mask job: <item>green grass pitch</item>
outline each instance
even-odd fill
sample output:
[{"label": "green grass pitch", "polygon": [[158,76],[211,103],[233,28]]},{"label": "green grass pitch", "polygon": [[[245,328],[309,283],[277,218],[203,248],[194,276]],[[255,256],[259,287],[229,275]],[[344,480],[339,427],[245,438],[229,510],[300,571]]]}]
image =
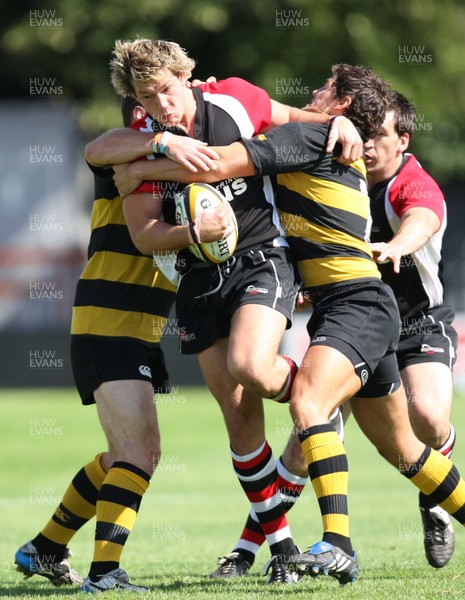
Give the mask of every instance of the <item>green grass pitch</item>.
[{"label": "green grass pitch", "polygon": [[[245,599],[286,597],[325,600],[337,598],[371,600],[390,599],[429,600],[465,598],[465,533],[456,523],[456,551],[449,565],[439,571],[428,567],[423,551],[421,526],[417,503],[417,490],[382,459],[359,431],[352,418],[345,428],[350,470],[350,491],[351,535],[360,560],[360,578],[356,585],[343,588],[333,578],[303,579],[294,586],[266,586],[260,570],[268,557],[267,548],[262,548],[248,577],[230,582],[214,581],[207,576],[216,568],[216,558],[229,552],[238,538],[247,513],[247,501],[232,471],[224,425],[215,401],[204,388],[181,388],[157,400],[162,437],[163,459],[142,504],[138,520],[123,553],[122,564],[135,583],[148,586],[151,591],[141,597],[161,599]],[[0,392],[1,443],[0,518],[0,596],[8,598],[45,596],[53,598],[67,598],[76,596],[76,588],[55,588],[41,577],[25,578],[13,568],[13,555],[20,545],[35,536],[49,518],[72,477],[79,468],[106,447],[94,407],[82,407],[74,389],[4,390]],[[321,524],[312,489],[309,484],[288,517],[295,540],[303,549],[321,538]],[[278,457],[292,427],[287,407],[268,403],[267,410],[268,439]],[[72,566],[86,575],[92,556],[93,521],[79,531],[70,544],[73,551]],[[458,434],[454,460],[465,474],[465,397],[456,395],[453,418]],[[120,594],[106,593],[109,600]]]}]

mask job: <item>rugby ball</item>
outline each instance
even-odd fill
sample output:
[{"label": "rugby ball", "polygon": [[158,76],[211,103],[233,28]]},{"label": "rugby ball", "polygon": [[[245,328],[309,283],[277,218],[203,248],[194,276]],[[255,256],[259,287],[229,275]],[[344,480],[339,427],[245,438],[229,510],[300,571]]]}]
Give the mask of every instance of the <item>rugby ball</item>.
[{"label": "rugby ball", "polygon": [[231,257],[236,248],[238,236],[238,230],[237,221],[234,212],[229,203],[215,188],[205,183],[192,183],[185,187],[183,191],[178,194],[176,200],[176,225],[185,225],[194,222],[197,218],[201,218],[202,213],[211,211],[220,206],[225,204],[229,207],[230,219],[233,228],[232,232],[222,239],[214,242],[202,242],[189,245],[188,249],[200,260],[214,264],[222,263]]}]

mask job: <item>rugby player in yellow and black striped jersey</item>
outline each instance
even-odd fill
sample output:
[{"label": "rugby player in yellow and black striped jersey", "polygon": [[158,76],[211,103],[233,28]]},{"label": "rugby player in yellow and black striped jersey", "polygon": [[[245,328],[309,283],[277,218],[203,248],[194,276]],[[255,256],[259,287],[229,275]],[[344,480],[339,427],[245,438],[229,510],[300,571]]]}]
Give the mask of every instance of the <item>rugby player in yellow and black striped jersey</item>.
[{"label": "rugby player in yellow and black striped jersey", "polygon": [[[125,572],[119,568],[120,557],[126,540],[134,524],[140,504],[160,455],[159,434],[153,392],[169,393],[169,381],[159,339],[174,300],[175,288],[153,264],[153,258],[141,254],[132,243],[123,215],[121,199],[111,177],[112,171],[95,168],[95,198],[92,214],[88,261],[77,285],[71,329],[71,358],[76,385],[84,405],[95,403],[108,443],[109,451],[99,454],[76,474],[51,519],[37,536],[18,550],[15,557],[17,568],[28,576],[36,574],[46,577],[56,585],[83,583],[83,578],[69,566],[67,545],[75,533],[92,517],[96,516],[94,555],[89,575],[106,589],[116,589],[124,580],[124,589],[143,592],[147,589],[129,583]],[[121,107],[126,127],[145,112],[133,98],[125,98]]]},{"label": "rugby player in yellow and black striped jersey", "polygon": [[[281,220],[301,273],[304,289],[312,293],[323,291],[329,287],[349,282],[371,279],[379,279],[380,275],[368,244],[368,236],[370,228],[370,210],[363,158],[347,166],[341,165],[335,157],[324,153],[328,130],[326,126],[315,125],[310,128],[300,123],[293,123],[287,127],[254,139],[251,143],[244,142],[257,168],[255,173],[277,170],[267,164],[270,159],[282,172],[277,177],[277,202]],[[295,171],[300,162],[303,167],[300,171]],[[265,157],[262,148],[270,154],[269,158]],[[283,174],[284,169],[292,172]]]},{"label": "rugby player in yellow and black striped jersey", "polygon": [[[99,169],[95,178],[95,195],[91,223],[92,230],[88,251],[88,262],[77,285],[71,329],[73,342],[84,338],[111,341],[115,340],[136,342],[148,348],[158,348],[163,327],[173,302],[175,288],[153,264],[153,258],[141,254],[132,243],[124,218],[121,200],[111,178],[111,174],[105,179],[100,176],[105,170]],[[93,389],[83,390],[83,400],[85,404],[91,401]],[[164,382],[158,381],[156,387]]]},{"label": "rugby player in yellow and black striped jersey", "polygon": [[[347,501],[348,469],[344,446],[329,421],[329,416],[336,406],[352,397],[352,409],[361,428],[385,458],[461,523],[465,524],[465,483],[454,466],[445,456],[421,443],[411,429],[404,390],[401,386],[395,354],[399,332],[399,316],[395,299],[389,287],[382,282],[367,241],[371,223],[363,160],[344,167],[324,152],[328,127],[316,125],[290,124],[270,132],[265,139],[243,140],[252,158],[257,176],[278,172],[278,203],[290,245],[295,253],[304,282],[303,286],[313,301],[313,313],[308,325],[311,343],[302,363],[292,392],[291,413],[298,429],[303,453],[319,504],[323,522],[323,541],[313,545],[308,552],[295,556],[294,561],[316,573],[326,571],[344,583],[356,580],[358,573],[358,562],[350,540]],[[355,116],[354,120],[368,140],[377,133],[384,118],[389,90],[370,70],[339,65],[333,69],[333,77],[317,92],[327,97],[321,108],[336,115]],[[360,80],[356,96],[343,95],[344,81],[356,76]]]},{"label": "rugby player in yellow and black striped jersey", "polygon": [[[420,442],[411,429],[405,393],[401,385],[395,352],[399,336],[400,317],[393,293],[382,281],[367,242],[370,217],[363,162],[358,162],[344,166],[325,152],[329,126],[291,122],[249,140],[226,147],[213,147],[220,157],[217,172],[188,174],[178,166],[160,160],[154,178],[163,170],[167,179],[205,181],[243,175],[278,175],[277,199],[290,245],[296,254],[304,281],[304,288],[313,302],[313,312],[308,325],[311,343],[304,357],[292,390],[291,410],[322,516],[323,540],[313,545],[308,552],[289,557],[288,561],[315,574],[322,572],[338,578],[341,584],[355,581],[358,575],[358,561],[349,535],[347,458],[343,444],[329,420],[333,411],[350,398],[353,413],[361,428],[382,455],[434,502],[465,525],[465,482],[449,459]],[[377,134],[383,122],[390,92],[388,85],[368,69],[336,64],[332,76],[317,93],[323,100],[319,108],[336,116],[344,115],[352,119],[367,139]]]}]

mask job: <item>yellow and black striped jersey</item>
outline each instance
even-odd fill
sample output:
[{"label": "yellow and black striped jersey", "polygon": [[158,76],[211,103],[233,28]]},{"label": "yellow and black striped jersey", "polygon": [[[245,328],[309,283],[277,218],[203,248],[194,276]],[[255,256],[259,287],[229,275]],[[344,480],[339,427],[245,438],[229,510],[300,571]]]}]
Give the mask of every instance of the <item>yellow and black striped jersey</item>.
[{"label": "yellow and black striped jersey", "polygon": [[70,332],[74,336],[108,338],[137,341],[146,345],[158,344],[175,296],[175,288],[155,266],[152,257],[142,255],[133,245],[124,218],[121,200],[111,177],[105,177],[103,170],[95,169],[95,200],[93,206],[91,221],[91,235],[88,250],[88,262],[77,284]]},{"label": "yellow and black striped jersey", "polygon": [[337,151],[330,155],[325,151],[329,127],[324,125],[294,122],[276,128],[251,140],[242,140],[251,156],[258,176],[277,174],[277,204],[288,241],[297,261],[305,289],[316,292],[328,287],[367,279],[380,278],[380,274],[368,244],[368,238],[371,226],[370,208],[364,162],[362,158],[347,167],[336,161]]}]

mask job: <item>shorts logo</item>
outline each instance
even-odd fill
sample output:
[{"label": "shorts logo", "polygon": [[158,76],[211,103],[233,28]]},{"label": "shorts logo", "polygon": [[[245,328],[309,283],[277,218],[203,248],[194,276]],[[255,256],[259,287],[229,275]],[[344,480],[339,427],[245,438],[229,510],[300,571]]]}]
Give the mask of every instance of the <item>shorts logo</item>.
[{"label": "shorts logo", "polygon": [[259,288],[252,285],[250,285],[246,288],[245,292],[248,293],[255,295],[256,294],[268,294],[269,290],[265,288]]},{"label": "shorts logo", "polygon": [[187,333],[187,335],[183,329],[182,329],[180,333],[180,335],[181,341],[186,342],[193,341],[197,338],[196,337],[195,333]]},{"label": "shorts logo", "polygon": [[428,344],[422,344],[420,351],[420,352],[430,354],[440,353],[444,353],[444,349],[439,347],[432,347]]},{"label": "shorts logo", "polygon": [[360,374],[360,378],[361,380],[362,386],[366,384],[368,380],[369,376],[369,372],[365,369],[363,369]]},{"label": "shorts logo", "polygon": [[315,342],[321,342],[326,340],[326,337],[324,336],[320,336],[316,338],[312,341]]},{"label": "shorts logo", "polygon": [[138,371],[139,369],[140,374],[146,377],[152,378],[150,367],[145,365],[140,365]]}]

